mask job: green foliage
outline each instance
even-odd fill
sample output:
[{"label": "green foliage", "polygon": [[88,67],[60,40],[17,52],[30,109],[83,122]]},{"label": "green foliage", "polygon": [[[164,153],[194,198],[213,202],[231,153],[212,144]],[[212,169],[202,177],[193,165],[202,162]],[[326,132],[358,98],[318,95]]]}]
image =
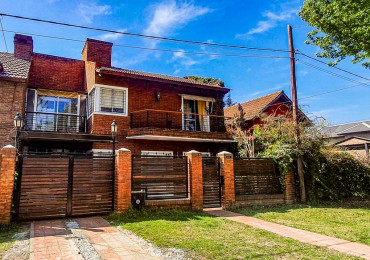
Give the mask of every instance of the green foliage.
[{"label": "green foliage", "polygon": [[349,153],[333,148],[323,148],[314,153],[304,155],[305,160],[306,184],[308,192],[308,195],[311,201],[326,201],[330,200],[334,201],[339,200],[356,197],[362,198],[370,195],[370,166],[364,162],[357,159]]},{"label": "green foliage", "polygon": [[232,106],[236,104],[237,103],[233,101],[231,97],[231,94],[229,93],[226,98],[224,104],[225,102],[225,106],[228,107]]},{"label": "green foliage", "polygon": [[223,81],[219,79],[211,78],[206,78],[198,76],[186,76],[183,78],[193,80],[200,83],[208,84],[213,85],[217,85],[223,87],[225,87],[225,85]]},{"label": "green foliage", "polygon": [[302,19],[307,22],[310,26],[319,28],[312,31],[307,35],[308,39],[306,43],[320,47],[323,51],[316,56],[335,60],[328,65],[335,65],[348,56],[352,56],[352,63],[362,62],[363,66],[369,68],[370,64],[369,60],[370,56],[370,46],[369,42],[370,36],[370,2],[367,0],[305,0],[304,4],[299,14]]}]

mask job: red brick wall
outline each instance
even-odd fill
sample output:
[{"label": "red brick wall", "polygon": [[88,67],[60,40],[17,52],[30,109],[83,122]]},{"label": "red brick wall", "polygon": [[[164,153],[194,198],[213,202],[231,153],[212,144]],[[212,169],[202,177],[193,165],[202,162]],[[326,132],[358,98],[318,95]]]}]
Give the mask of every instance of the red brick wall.
[{"label": "red brick wall", "polygon": [[92,61],[97,63],[97,67],[103,66],[107,67],[111,67],[111,62],[112,46],[113,44],[108,42],[100,41],[92,39],[87,39],[84,47],[82,53],[82,59],[86,61]]},{"label": "red brick wall", "polygon": [[14,55],[16,58],[20,58],[26,60],[31,60],[31,59],[33,52],[33,41],[31,36],[28,36],[16,34],[14,38]]},{"label": "red brick wall", "polygon": [[85,92],[84,79],[85,79],[84,70],[85,65],[83,61],[65,58],[42,54],[34,53],[33,56],[29,76],[29,87],[36,88],[41,88],[68,91],[81,92]]},{"label": "red brick wall", "polygon": [[23,115],[24,110],[25,98],[26,82],[17,82],[1,80],[0,83],[0,88],[1,92],[0,99],[0,147],[10,144],[14,144],[14,140],[12,139],[15,135],[14,125],[13,120],[17,112],[19,112]]},{"label": "red brick wall", "polygon": [[2,149],[0,149],[0,223],[10,223],[11,213],[12,198],[14,183],[14,179],[16,156],[16,149],[13,147],[5,147]]},{"label": "red brick wall", "polygon": [[[230,144],[201,143],[187,142],[155,141],[133,140],[125,139],[127,135],[127,131],[130,126],[130,112],[146,109],[166,110],[180,112],[181,106],[181,96],[178,94],[186,94],[200,96],[211,97],[216,99],[214,110],[221,116],[223,112],[220,104],[224,94],[218,91],[187,87],[167,83],[161,83],[144,80],[126,78],[122,77],[102,75],[96,77],[96,83],[106,85],[128,87],[128,116],[115,116],[94,114],[89,120],[89,125],[91,125],[91,133],[96,134],[111,135],[110,126],[114,118],[118,125],[117,148],[124,147],[130,149],[133,154],[140,154],[141,150],[173,151],[175,155],[177,154],[182,155],[183,152],[195,149],[202,152],[211,152],[214,154],[223,150],[230,150]],[[94,144],[94,149],[111,149],[111,144]],[[156,102],[156,92],[160,92],[161,97],[159,102]]]}]

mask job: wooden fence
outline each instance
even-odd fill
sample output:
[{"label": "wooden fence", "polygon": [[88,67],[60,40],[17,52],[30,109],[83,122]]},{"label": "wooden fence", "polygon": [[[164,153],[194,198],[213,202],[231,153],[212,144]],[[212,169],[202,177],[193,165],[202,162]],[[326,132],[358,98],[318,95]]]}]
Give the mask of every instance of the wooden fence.
[{"label": "wooden fence", "polygon": [[187,157],[157,157],[137,156],[133,156],[132,161],[132,191],[145,189],[146,193],[146,200],[153,200],[176,199],[187,198],[188,196],[188,182],[187,161]]},{"label": "wooden fence", "polygon": [[273,160],[269,159],[259,158],[247,158],[243,159],[234,159],[235,192],[236,196],[246,195],[267,194],[281,194],[282,191],[279,179],[279,173],[276,165]]}]

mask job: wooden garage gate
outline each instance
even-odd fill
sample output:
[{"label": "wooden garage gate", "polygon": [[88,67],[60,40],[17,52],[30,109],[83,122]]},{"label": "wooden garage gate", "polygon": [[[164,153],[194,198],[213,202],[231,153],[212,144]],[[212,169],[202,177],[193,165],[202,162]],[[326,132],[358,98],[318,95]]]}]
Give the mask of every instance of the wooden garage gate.
[{"label": "wooden garage gate", "polygon": [[219,158],[215,157],[204,157],[202,161],[203,165],[202,167],[203,173],[203,207],[208,208],[221,207],[221,179],[219,165]]},{"label": "wooden garage gate", "polygon": [[19,158],[21,167],[19,174],[19,182],[17,194],[17,212],[19,220],[27,220],[73,216],[78,216],[110,213],[112,209],[113,203],[113,188],[114,166],[113,157],[100,157],[76,155],[69,156],[65,155],[46,154],[42,155],[24,155]]}]

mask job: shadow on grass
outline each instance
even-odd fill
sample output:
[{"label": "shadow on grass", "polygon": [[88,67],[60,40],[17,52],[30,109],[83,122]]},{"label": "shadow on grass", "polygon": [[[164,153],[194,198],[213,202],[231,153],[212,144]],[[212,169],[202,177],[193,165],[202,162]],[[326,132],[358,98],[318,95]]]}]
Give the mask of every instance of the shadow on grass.
[{"label": "shadow on grass", "polygon": [[182,210],[174,210],[168,209],[154,210],[144,209],[139,211],[131,208],[125,213],[113,213],[105,218],[114,225],[120,225],[126,223],[134,223],[146,221],[164,220],[167,221],[183,221],[200,220],[206,218],[216,218],[200,211]]}]

